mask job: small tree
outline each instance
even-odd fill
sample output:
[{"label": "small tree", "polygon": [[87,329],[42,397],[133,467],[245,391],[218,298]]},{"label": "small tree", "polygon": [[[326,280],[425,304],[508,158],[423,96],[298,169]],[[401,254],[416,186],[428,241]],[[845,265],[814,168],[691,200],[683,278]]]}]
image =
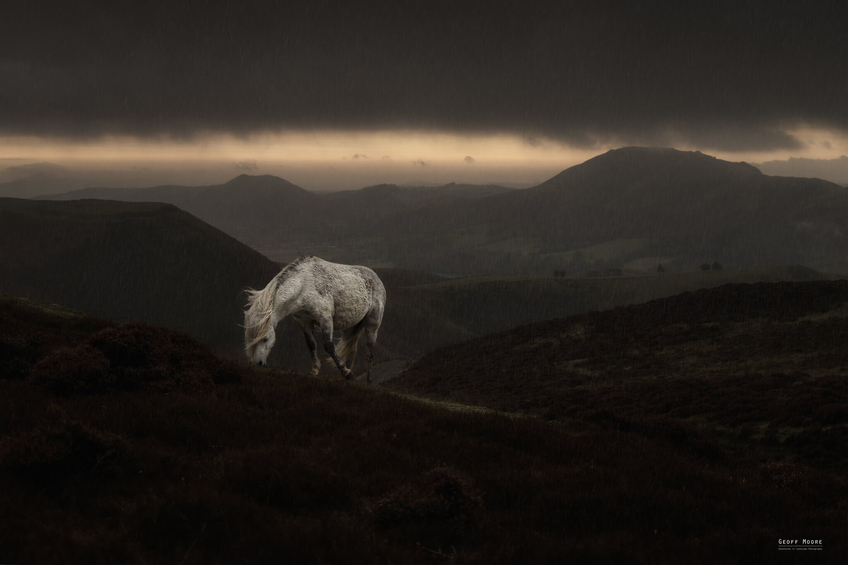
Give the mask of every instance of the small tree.
[{"label": "small tree", "polygon": [[711,265],[709,263],[705,263],[701,265],[701,270],[704,271],[708,271],[711,269]]},{"label": "small tree", "polygon": [[713,262],[711,269],[713,270],[720,270],[722,269],[722,265],[718,262]]},{"label": "small tree", "polygon": [[656,268],[657,273],[664,273],[666,270],[663,266],[662,264],[658,264],[657,269]]}]

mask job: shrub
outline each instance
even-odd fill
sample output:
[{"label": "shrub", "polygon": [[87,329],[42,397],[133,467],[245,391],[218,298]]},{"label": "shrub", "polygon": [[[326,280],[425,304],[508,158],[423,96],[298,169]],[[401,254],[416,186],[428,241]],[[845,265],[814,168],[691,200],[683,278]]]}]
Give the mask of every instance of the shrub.
[{"label": "shrub", "polygon": [[374,521],[380,529],[397,529],[406,532],[409,536],[423,541],[449,543],[466,536],[476,525],[477,515],[483,506],[480,493],[474,486],[472,480],[449,467],[432,469],[414,483],[407,483],[391,491],[374,501],[371,510]]},{"label": "shrub", "polygon": [[54,406],[49,409],[44,420],[33,429],[3,437],[0,441],[0,467],[26,479],[49,485],[56,485],[63,480],[81,473],[91,475],[96,471],[107,472],[124,449],[124,441],[117,435],[93,429],[77,421],[70,420],[62,410]]},{"label": "shrub", "polygon": [[32,370],[27,380],[32,383],[43,386],[56,394],[65,395],[76,393],[86,393],[103,392],[114,384],[115,379],[110,370],[110,363],[101,351],[87,344],[71,348],[64,347],[56,350],[52,354],[38,362]]},{"label": "shrub", "polygon": [[209,388],[216,383],[240,380],[240,372],[232,369],[231,364],[217,357],[210,349],[187,334],[147,324],[134,323],[104,329],[92,336],[88,343],[72,348],[60,348],[38,363],[29,376],[29,381],[44,386],[57,394],[96,393],[111,389],[132,390],[149,390],[200,389]]}]

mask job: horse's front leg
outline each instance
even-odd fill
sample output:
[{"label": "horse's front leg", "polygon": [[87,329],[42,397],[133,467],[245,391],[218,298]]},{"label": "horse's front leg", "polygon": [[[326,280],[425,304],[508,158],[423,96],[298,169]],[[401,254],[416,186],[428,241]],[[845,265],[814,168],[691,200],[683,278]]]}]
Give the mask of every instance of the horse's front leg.
[{"label": "horse's front leg", "polygon": [[338,356],[336,352],[332,337],[333,335],[333,324],[331,319],[327,320],[323,320],[319,322],[323,337],[325,350],[330,356],[335,363],[342,375],[346,379],[350,379],[353,377],[353,373]]},{"label": "horse's front leg", "polygon": [[312,366],[311,375],[318,375],[321,367],[321,362],[318,355],[318,350],[317,343],[313,334],[314,326],[314,322],[310,320],[308,321],[295,318],[304,333],[305,340],[311,356]]},{"label": "horse's front leg", "polygon": [[304,329],[304,333],[306,341],[311,357],[312,364],[311,375],[318,375],[321,367],[321,362],[318,356],[317,343],[311,330],[307,329]]}]

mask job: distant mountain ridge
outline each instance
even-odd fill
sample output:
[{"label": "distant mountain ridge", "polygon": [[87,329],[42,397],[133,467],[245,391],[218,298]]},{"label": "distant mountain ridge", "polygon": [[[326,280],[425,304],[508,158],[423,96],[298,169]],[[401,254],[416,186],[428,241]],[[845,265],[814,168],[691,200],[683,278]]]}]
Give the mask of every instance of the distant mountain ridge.
[{"label": "distant mountain ridge", "polygon": [[726,265],[798,264],[834,272],[848,272],[848,190],[823,180],[766,176],[749,164],[724,161],[704,154],[667,149],[630,147],[610,151],[566,170],[536,187],[519,191],[495,186],[451,185],[413,188],[383,185],[329,194],[314,194],[276,177],[243,175],[216,187],[164,187],[109,193],[89,189],[52,197],[62,199],[90,196],[137,200],[157,198],[173,203],[279,261],[286,262],[305,252],[338,261],[459,275],[497,274],[546,276],[556,271],[572,276],[611,269],[634,273],[654,271],[660,264],[671,270],[692,270],[716,262]]},{"label": "distant mountain ridge", "polygon": [[[185,186],[165,186],[127,189],[89,188],[41,197],[37,200],[72,200],[90,198],[140,202],[163,202],[175,205],[257,249],[283,242],[310,242],[351,238],[352,233],[360,237],[373,223],[387,217],[440,203],[478,199],[515,190],[495,185],[450,184],[434,187],[401,186],[390,184],[370,186],[359,190],[315,194],[276,176],[242,174],[221,185],[189,187]],[[286,263],[301,253],[281,259]]]},{"label": "distant mountain ridge", "polygon": [[[610,151],[569,169],[534,188],[482,198],[471,206],[439,205],[387,220],[380,231],[397,234],[388,256],[402,256],[401,246],[418,247],[423,270],[453,254],[450,267],[458,268],[464,260],[467,269],[482,272],[529,272],[544,273],[559,268],[572,274],[605,267],[623,268],[635,261],[685,270],[716,261],[729,265],[802,264],[816,268],[838,264],[845,268],[848,251],[848,193],[843,187],[817,179],[769,177],[746,163],[732,163],[695,152],[634,147]],[[441,239],[440,249],[427,247],[427,238]],[[472,235],[477,240],[460,246],[456,244]]]}]

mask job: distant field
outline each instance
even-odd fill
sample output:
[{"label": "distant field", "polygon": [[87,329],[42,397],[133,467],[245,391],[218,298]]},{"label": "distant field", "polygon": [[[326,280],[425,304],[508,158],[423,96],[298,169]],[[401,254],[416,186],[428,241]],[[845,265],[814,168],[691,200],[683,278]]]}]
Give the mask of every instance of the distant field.
[{"label": "distant field", "polygon": [[630,256],[638,252],[647,245],[648,241],[645,239],[630,239],[622,238],[578,249],[554,253],[547,253],[542,256],[546,259],[556,259],[565,264],[571,261],[577,256],[581,257],[585,261],[592,262],[600,260],[612,260],[627,256]]}]

